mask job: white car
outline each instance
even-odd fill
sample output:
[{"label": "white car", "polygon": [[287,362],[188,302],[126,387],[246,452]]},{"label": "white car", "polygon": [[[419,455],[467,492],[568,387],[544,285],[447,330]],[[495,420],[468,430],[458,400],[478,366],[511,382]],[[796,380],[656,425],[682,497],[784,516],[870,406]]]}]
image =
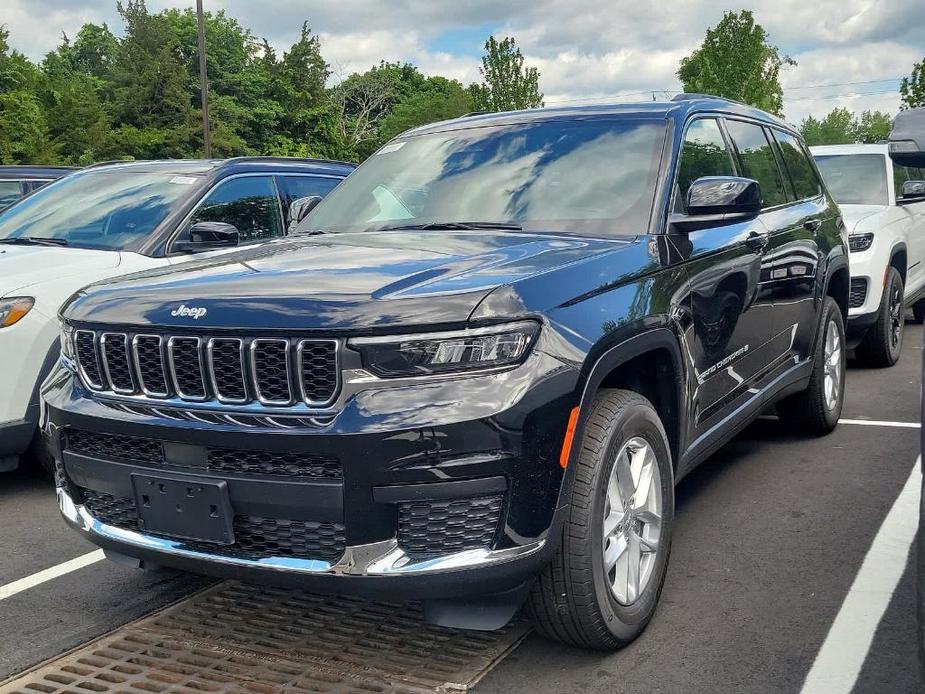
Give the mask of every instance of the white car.
[{"label": "white car", "polygon": [[32,445],[40,462],[46,462],[37,428],[39,413],[38,388],[59,355],[57,310],[74,292],[95,281],[190,260],[192,254],[225,252],[239,245],[257,243],[284,236],[295,214],[299,218],[355,168],[352,164],[314,160],[256,157],[214,161],[133,162],[90,167],[60,179],[12,205],[0,215],[0,451],[0,472],[14,469]]},{"label": "white car", "polygon": [[887,144],[812,146],[811,151],[830,192],[840,208],[849,236],[851,282],[847,336],[849,347],[855,347],[858,357],[872,366],[891,366],[900,358],[906,309],[911,307],[917,320],[921,322],[925,315],[925,171],[901,166],[891,161]]}]

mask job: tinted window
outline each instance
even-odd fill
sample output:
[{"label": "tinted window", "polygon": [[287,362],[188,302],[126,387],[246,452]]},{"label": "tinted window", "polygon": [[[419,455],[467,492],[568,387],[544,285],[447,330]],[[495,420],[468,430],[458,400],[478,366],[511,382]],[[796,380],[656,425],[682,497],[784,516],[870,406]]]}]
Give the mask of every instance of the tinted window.
[{"label": "tinted window", "polygon": [[707,176],[727,176],[735,174],[731,155],[717,122],[713,119],[698,119],[691,123],[686,132],[679,161],[675,197],[675,210],[681,212],[686,211],[687,195],[690,186],[696,179]]},{"label": "tinted window", "polygon": [[241,243],[245,243],[263,240],[284,235],[279,204],[274,183],[271,177],[257,176],[247,176],[229,180],[220,184],[209,194],[193,216],[191,223],[210,221],[224,222],[234,225],[240,233]]},{"label": "tinted window", "polygon": [[829,191],[836,203],[845,204],[889,205],[887,178],[886,157],[881,154],[846,154],[844,155],[816,155],[815,160]]},{"label": "tinted window", "polygon": [[788,202],[784,189],[776,159],[763,127],[741,121],[727,120],[727,127],[737,150],[742,164],[744,176],[758,181],[761,188],[764,207],[770,207]]},{"label": "tinted window", "polygon": [[119,169],[89,171],[73,174],[38,190],[5,212],[0,219],[0,238],[26,236],[47,237],[65,239],[72,246],[112,250],[132,250],[141,246],[172,210],[200,184],[198,177],[165,173],[145,173]]},{"label": "tinted window", "polygon": [[20,183],[17,181],[0,181],[0,210],[8,206],[20,198],[23,194]]},{"label": "tinted window", "polygon": [[902,198],[903,185],[906,181],[913,180],[918,181],[923,180],[923,173],[921,169],[905,167],[894,163],[893,165],[895,192],[897,200]]},{"label": "tinted window", "polygon": [[282,184],[284,197],[288,203],[299,198],[314,196],[325,196],[343,179],[312,176],[286,176],[279,179]]},{"label": "tinted window", "polygon": [[562,122],[537,122],[463,129],[408,137],[388,143],[347,178],[301,223],[299,229],[364,230],[400,225],[460,222],[509,222],[523,226],[526,230],[610,234],[636,234],[649,225],[666,125],[663,121],[620,118]]},{"label": "tinted window", "polygon": [[804,199],[814,197],[821,193],[819,182],[817,177],[803,147],[795,137],[782,131],[775,130],[774,135],[778,142],[784,163],[794,187],[797,199]]}]

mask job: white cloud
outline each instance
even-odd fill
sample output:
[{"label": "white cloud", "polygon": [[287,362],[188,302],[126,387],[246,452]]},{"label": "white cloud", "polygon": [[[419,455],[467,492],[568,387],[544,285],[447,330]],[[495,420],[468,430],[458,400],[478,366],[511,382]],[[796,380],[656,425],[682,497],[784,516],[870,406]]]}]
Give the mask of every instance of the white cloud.
[{"label": "white cloud", "polygon": [[[595,98],[625,100],[648,97],[643,91],[680,89],[675,74],[679,60],[698,46],[707,27],[715,25],[729,7],[728,0],[679,0],[647,3],[634,0],[397,0],[387,3],[376,0],[275,0],[272,10],[252,0],[206,0],[206,9],[222,9],[282,50],[296,40],[303,20],[321,35],[323,52],[337,76],[364,70],[382,60],[412,61],[428,74],[441,74],[467,82],[478,79],[478,56],[440,38],[447,32],[514,34],[530,64],[538,66],[547,102],[581,103]],[[783,73],[786,115],[795,122],[810,113],[821,115],[840,104],[859,110],[871,108],[893,111],[899,106],[896,94],[871,93],[896,88],[896,83],[843,84],[903,76],[923,57],[921,37],[925,35],[925,4],[920,0],[814,0],[752,0],[754,14],[783,52],[796,58],[800,65]],[[72,36],[84,21],[107,21],[116,29],[122,27],[113,0],[5,0],[0,22],[8,26],[13,46],[37,59],[56,45],[63,30]],[[149,9],[192,6],[191,0],[148,0]],[[823,90],[802,90],[799,86],[836,83],[844,85]]]}]

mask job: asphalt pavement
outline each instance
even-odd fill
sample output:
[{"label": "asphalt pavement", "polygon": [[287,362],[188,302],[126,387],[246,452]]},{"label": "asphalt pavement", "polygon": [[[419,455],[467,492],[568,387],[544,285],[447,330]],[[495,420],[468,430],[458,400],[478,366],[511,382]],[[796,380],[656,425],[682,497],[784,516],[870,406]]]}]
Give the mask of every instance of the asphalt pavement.
[{"label": "asphalt pavement", "polygon": [[[917,428],[842,423],[834,433],[819,439],[794,436],[773,418],[761,419],[681,482],[677,490],[675,534],[667,581],[653,623],[634,644],[613,654],[580,652],[532,635],[475,687],[475,693],[642,692],[799,692],[878,530],[902,488],[919,453],[919,432]],[[174,572],[148,574],[102,561],[0,600],[0,681],[207,586],[210,580]],[[38,472],[22,471],[0,477],[0,592],[3,586],[94,550],[59,520],[51,482]],[[877,628],[853,692],[924,692],[915,651],[914,569],[910,561]],[[844,419],[918,423],[922,327],[909,325],[902,361],[892,369],[866,369],[850,363]]]}]

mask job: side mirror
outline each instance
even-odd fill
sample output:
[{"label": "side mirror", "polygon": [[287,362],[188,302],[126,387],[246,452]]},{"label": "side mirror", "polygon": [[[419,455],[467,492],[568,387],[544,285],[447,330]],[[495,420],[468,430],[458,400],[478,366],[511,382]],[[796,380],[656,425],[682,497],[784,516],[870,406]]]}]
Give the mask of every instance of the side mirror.
[{"label": "side mirror", "polygon": [[888,141],[889,145],[890,156],[895,163],[908,167],[925,167],[925,107],[921,107],[899,111],[893,122],[893,127]]},{"label": "side mirror", "polygon": [[921,180],[906,180],[902,187],[901,196],[897,201],[898,204],[913,202],[919,202],[925,200],[925,181]]},{"label": "side mirror", "polygon": [[762,206],[762,196],[759,183],[752,179],[730,176],[719,176],[715,177],[702,177],[692,182],[687,195],[687,214],[672,214],[669,220],[672,226],[681,231],[688,231],[724,225],[753,218],[759,214]]},{"label": "side mirror", "polygon": [[173,250],[179,251],[195,252],[213,249],[238,246],[240,242],[240,232],[234,225],[223,222],[199,222],[192,225],[184,236],[173,243]]},{"label": "side mirror", "polygon": [[320,196],[309,196],[295,199],[289,206],[289,223],[288,230],[291,230],[307,216],[309,212],[317,206],[323,198]]}]

